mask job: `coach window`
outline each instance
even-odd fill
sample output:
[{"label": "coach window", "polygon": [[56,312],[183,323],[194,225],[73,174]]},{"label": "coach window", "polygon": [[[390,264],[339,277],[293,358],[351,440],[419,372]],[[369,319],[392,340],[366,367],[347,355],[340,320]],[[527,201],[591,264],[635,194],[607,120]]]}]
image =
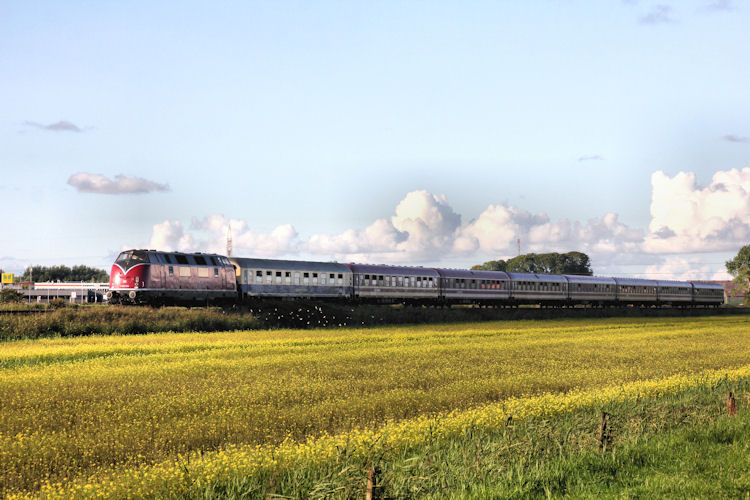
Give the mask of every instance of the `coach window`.
[{"label": "coach window", "polygon": [[219,275],[218,268],[213,268],[214,272],[214,277],[218,277]]},{"label": "coach window", "polygon": [[410,287],[410,279],[407,275],[405,278],[404,276],[404,287]]},{"label": "coach window", "polygon": [[262,277],[262,271],[258,270],[256,271],[255,272],[255,282],[258,283],[262,283],[263,278]]},{"label": "coach window", "polygon": [[338,277],[338,283],[339,285],[343,285],[343,274],[339,273],[337,279]]},{"label": "coach window", "polygon": [[273,272],[269,270],[270,271],[266,271],[266,283],[268,284],[272,284],[273,282]]},{"label": "coach window", "polygon": [[300,285],[300,273],[298,272],[294,272],[294,284],[296,285]]},{"label": "coach window", "polygon": [[280,271],[276,271],[275,276],[275,283],[277,284],[281,284],[282,282],[282,274]]},{"label": "coach window", "polygon": [[174,276],[174,273],[173,266],[169,266],[168,271],[168,273],[170,277]]},{"label": "coach window", "polygon": [[286,285],[290,285],[291,283],[291,272],[286,271],[284,274],[285,282]]},{"label": "coach window", "polygon": [[303,284],[305,285],[309,285],[310,281],[309,273],[305,272],[304,274],[303,272]]},{"label": "coach window", "polygon": [[312,281],[313,285],[317,285],[318,283],[318,273],[312,273]]}]

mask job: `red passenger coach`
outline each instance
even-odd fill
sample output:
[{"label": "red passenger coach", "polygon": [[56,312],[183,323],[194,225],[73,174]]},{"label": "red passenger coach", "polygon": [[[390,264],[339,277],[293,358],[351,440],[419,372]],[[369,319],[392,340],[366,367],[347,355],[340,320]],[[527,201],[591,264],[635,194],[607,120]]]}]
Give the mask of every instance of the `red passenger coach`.
[{"label": "red passenger coach", "polygon": [[111,303],[173,304],[178,303],[216,303],[236,300],[237,291],[234,268],[226,257],[214,254],[170,252],[160,252],[153,250],[129,250],[121,252],[111,269],[108,299]]}]

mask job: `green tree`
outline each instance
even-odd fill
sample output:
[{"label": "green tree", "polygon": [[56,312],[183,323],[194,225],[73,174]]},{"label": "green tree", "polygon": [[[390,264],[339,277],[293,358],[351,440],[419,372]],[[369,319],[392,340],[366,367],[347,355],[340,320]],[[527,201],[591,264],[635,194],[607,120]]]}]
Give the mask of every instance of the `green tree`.
[{"label": "green tree", "polygon": [[28,281],[32,280],[36,282],[56,281],[67,282],[65,281],[78,282],[106,282],[110,280],[107,272],[103,270],[82,265],[73,266],[72,269],[64,265],[59,265],[55,266],[34,266],[27,268],[23,276],[23,281]]},{"label": "green tree", "polygon": [[741,290],[745,292],[745,296],[746,300],[750,300],[750,245],[744,245],[739,251],[737,255],[731,260],[726,262],[726,269],[734,278],[735,283],[737,283]]},{"label": "green tree", "polygon": [[476,270],[499,271],[505,271],[507,265],[505,261],[501,259],[496,260],[491,260],[486,262],[482,264],[475,265],[471,267],[471,270]]},{"label": "green tree", "polygon": [[592,275],[593,273],[588,255],[581,252],[574,251],[561,254],[556,252],[541,254],[530,253],[511,258],[506,262],[501,260],[491,261],[472,267],[473,270],[499,270],[503,271],[545,274],[559,274]]}]

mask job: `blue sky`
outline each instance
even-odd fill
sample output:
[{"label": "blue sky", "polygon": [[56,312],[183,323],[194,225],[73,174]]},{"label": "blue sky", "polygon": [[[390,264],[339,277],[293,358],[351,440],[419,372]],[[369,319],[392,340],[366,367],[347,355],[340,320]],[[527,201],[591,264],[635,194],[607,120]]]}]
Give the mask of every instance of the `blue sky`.
[{"label": "blue sky", "polygon": [[750,4],[741,1],[481,2],[65,2],[9,2],[0,18],[0,194],[10,208],[0,240],[0,268],[17,271],[29,264],[84,263],[106,268],[123,245],[221,252],[230,220],[237,255],[462,267],[516,253],[518,237],[523,251],[588,251],[598,273],[663,277],[719,277],[725,260],[750,241],[750,29]]}]

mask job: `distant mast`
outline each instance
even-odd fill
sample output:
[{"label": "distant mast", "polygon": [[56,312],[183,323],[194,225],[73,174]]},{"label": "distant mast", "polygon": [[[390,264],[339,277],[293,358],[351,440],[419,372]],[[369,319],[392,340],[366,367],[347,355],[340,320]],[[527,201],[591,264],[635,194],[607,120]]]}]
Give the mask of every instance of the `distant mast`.
[{"label": "distant mast", "polygon": [[227,235],[226,248],[227,256],[232,256],[232,252],[233,248],[231,230],[231,224],[228,225]]}]

